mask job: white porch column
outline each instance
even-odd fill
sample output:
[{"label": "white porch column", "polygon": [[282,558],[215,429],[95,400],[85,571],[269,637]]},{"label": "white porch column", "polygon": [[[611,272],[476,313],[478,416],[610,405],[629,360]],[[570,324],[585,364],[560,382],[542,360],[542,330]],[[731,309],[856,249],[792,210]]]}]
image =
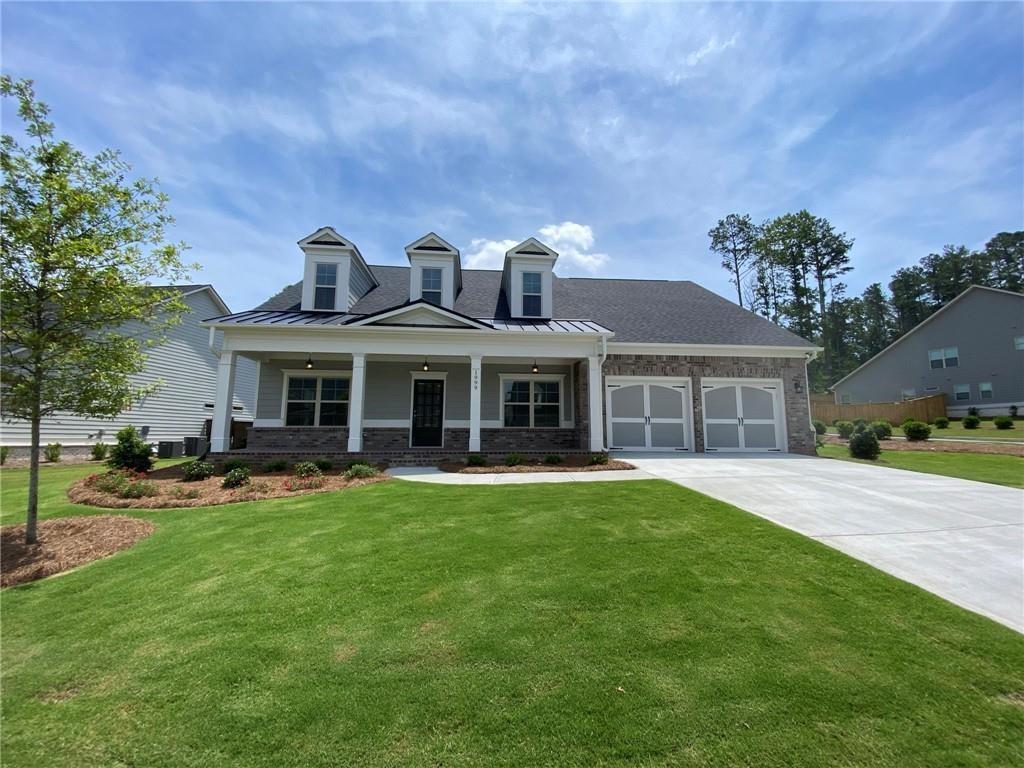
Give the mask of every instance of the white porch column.
[{"label": "white porch column", "polygon": [[225,351],[221,352],[217,372],[217,380],[213,413],[211,427],[211,452],[217,453],[229,451],[230,446],[233,394],[236,364],[236,352]]},{"label": "white porch column", "polygon": [[350,392],[349,430],[348,447],[348,452],[360,452],[362,448],[362,434],[363,410],[365,383],[365,353],[352,353],[352,374]]},{"label": "white porch column", "polygon": [[602,409],[602,395],[603,385],[601,371],[601,362],[598,355],[588,357],[588,379],[587,383],[590,442],[589,450],[597,452],[604,450],[604,437],[603,433],[604,421]]},{"label": "white porch column", "polygon": [[481,448],[481,399],[482,373],[481,368],[482,356],[470,356],[471,366],[470,389],[470,427],[468,452],[479,452]]}]

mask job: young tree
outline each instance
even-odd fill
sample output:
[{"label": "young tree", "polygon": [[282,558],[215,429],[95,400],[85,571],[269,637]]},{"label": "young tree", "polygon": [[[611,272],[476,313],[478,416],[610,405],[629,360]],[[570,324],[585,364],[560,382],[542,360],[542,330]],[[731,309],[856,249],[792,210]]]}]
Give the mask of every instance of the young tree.
[{"label": "young tree", "polygon": [[0,77],[0,95],[17,100],[24,136],[21,142],[5,133],[0,141],[0,251],[2,262],[0,323],[2,336],[2,417],[24,419],[31,423],[31,455],[26,534],[26,543],[36,542],[40,428],[42,418],[57,411],[92,417],[114,417],[142,392],[131,381],[145,360],[140,340],[116,331],[124,322],[135,321],[156,333],[177,320],[186,307],[173,293],[149,288],[149,280],[179,281],[190,269],[180,261],[184,246],[165,242],[165,228],[173,221],[166,211],[167,198],[148,179],[127,180],[128,167],[113,150],[89,157],[56,136],[45,104],[37,101],[31,81]]},{"label": "young tree", "polygon": [[984,250],[990,266],[990,286],[1018,292],[1024,290],[1024,231],[1000,232],[987,242]]},{"label": "young tree", "polygon": [[730,214],[724,219],[720,220],[708,234],[711,240],[710,250],[722,257],[722,267],[730,272],[730,280],[736,288],[739,306],[743,308],[743,279],[750,270],[756,255],[756,245],[759,235],[759,229],[751,220],[749,215]]}]

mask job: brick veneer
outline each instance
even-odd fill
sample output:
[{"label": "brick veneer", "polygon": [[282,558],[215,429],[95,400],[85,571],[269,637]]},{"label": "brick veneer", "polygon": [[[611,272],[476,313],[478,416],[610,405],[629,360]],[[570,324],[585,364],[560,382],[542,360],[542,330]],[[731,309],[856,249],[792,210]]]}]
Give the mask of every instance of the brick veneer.
[{"label": "brick veneer", "polygon": [[[700,356],[684,357],[660,355],[624,355],[616,354],[607,356],[603,370],[605,376],[625,375],[690,377],[692,382],[693,415],[696,451],[702,452],[704,448],[703,424],[701,401],[701,378],[706,377],[780,379],[783,384],[783,397],[789,452],[814,455],[815,449],[815,437],[811,428],[806,390],[805,363],[801,358],[707,357]],[[803,391],[797,393],[795,385],[798,380]]]}]

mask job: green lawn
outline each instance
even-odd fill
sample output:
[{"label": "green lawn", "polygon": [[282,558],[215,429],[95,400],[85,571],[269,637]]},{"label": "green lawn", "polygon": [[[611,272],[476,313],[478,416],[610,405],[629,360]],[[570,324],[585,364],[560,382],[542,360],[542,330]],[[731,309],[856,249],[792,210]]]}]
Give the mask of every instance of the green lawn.
[{"label": "green lawn", "polygon": [[[159,525],[155,534],[128,551],[65,575],[3,592],[2,745],[5,766],[823,766],[976,766],[1024,764],[1024,637],[814,542],[729,506],[662,481],[480,487],[429,486],[395,481],[339,493],[201,509],[139,512]],[[62,487],[80,468],[47,470],[44,517],[95,512],[63,501]],[[6,470],[1,476],[3,511],[13,519],[24,498],[24,472]]]},{"label": "green lawn", "polygon": [[1020,488],[1024,488],[1024,458],[1009,455],[966,453],[948,453],[928,451],[885,451],[885,441],[881,441],[882,455],[875,461],[852,459],[846,445],[827,444],[818,448],[818,456],[847,460],[947,476]]},{"label": "green lawn", "polygon": [[[1007,430],[998,430],[991,419],[980,421],[978,428],[971,430],[965,429],[961,421],[951,421],[947,428],[939,429],[933,426],[932,437],[936,439],[943,438],[970,439],[987,441],[1004,440],[1024,441],[1024,419],[1015,419],[1014,428]],[[838,434],[834,426],[829,426],[827,431],[831,434]],[[893,433],[898,436],[902,436],[902,431],[896,426]]]}]

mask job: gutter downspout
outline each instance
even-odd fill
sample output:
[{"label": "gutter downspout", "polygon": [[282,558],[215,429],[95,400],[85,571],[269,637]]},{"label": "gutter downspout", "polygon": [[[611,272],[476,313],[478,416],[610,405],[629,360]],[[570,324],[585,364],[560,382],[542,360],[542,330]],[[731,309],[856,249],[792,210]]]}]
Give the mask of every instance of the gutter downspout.
[{"label": "gutter downspout", "polygon": [[811,406],[808,367],[811,362],[816,359],[818,355],[818,351],[814,351],[807,354],[805,361],[805,386],[809,423],[808,425],[814,438],[815,446],[817,442],[817,433],[813,421],[813,415]]},{"label": "gutter downspout", "polygon": [[209,338],[208,343],[211,353],[218,358],[220,357],[221,350],[217,348],[215,343],[216,339],[216,326],[211,325],[209,329]]}]

